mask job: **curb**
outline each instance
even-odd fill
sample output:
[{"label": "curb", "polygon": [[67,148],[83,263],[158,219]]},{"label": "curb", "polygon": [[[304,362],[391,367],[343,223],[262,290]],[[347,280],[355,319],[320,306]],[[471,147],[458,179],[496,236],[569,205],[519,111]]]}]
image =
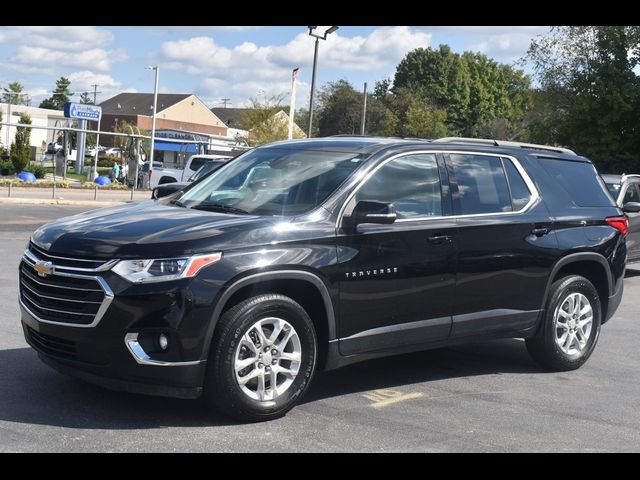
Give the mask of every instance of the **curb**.
[{"label": "curb", "polygon": [[51,205],[61,205],[84,206],[89,206],[102,207],[123,205],[129,203],[133,203],[130,201],[109,201],[87,200],[80,200],[58,199],[52,198],[48,199],[30,198],[0,198],[0,204],[18,205],[22,204]]}]

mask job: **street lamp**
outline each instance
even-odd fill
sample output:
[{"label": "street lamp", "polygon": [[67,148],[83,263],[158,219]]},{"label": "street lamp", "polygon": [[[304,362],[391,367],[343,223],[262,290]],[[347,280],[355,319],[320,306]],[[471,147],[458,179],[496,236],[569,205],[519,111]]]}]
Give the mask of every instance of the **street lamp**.
[{"label": "street lamp", "polygon": [[[326,40],[328,35],[338,30],[338,26],[323,27],[313,26],[308,26],[310,36],[315,37],[315,45],[313,65],[309,112],[308,133],[307,137],[311,139],[311,132],[313,120],[314,100],[316,71],[319,42],[320,39]],[[317,29],[318,29],[318,33],[313,33]]]},{"label": "street lamp", "polygon": [[153,106],[152,127],[151,142],[149,166],[150,171],[153,164],[154,156],[155,134],[156,122],[157,98],[158,91],[159,71],[159,66],[148,66],[144,68],[150,70],[155,70],[155,78],[154,99]]}]

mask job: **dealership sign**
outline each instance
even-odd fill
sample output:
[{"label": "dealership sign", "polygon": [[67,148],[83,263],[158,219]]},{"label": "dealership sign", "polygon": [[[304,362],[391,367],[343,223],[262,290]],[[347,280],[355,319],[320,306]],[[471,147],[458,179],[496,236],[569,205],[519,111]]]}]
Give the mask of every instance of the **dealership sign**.
[{"label": "dealership sign", "polygon": [[101,117],[102,111],[100,106],[67,102],[64,106],[64,117],[82,120],[90,120],[99,121]]}]

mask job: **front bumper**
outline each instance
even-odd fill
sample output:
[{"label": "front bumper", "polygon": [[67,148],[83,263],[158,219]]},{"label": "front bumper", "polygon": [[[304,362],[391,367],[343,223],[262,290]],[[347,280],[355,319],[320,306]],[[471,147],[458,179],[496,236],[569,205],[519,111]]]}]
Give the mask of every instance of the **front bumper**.
[{"label": "front bumper", "polygon": [[[206,367],[206,338],[211,324],[214,304],[219,292],[216,281],[195,278],[148,285],[134,285],[109,272],[102,272],[101,276],[113,292],[113,298],[101,318],[91,326],[63,325],[39,319],[20,299],[22,324],[26,340],[37,352],[45,363],[60,371],[107,388],[131,392],[183,398],[195,398],[201,395]],[[155,338],[162,332],[169,338],[169,347],[165,352],[153,347],[149,339]]]}]

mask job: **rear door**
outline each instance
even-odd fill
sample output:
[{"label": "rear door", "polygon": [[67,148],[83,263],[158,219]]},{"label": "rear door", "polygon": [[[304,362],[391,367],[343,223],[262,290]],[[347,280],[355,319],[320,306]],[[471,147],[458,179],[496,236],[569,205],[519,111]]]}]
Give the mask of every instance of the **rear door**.
[{"label": "rear door", "polygon": [[453,314],[452,336],[459,337],[505,331],[516,331],[532,327],[537,319],[547,280],[557,247],[548,212],[532,182],[516,158],[505,155],[463,152],[451,152],[446,157],[453,199],[453,208],[458,230],[458,263]]}]

